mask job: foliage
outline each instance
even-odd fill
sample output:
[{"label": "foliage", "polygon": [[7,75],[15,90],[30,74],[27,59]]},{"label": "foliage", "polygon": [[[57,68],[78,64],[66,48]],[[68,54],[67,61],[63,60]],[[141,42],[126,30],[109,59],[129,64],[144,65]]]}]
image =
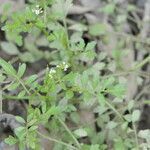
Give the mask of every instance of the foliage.
[{"label": "foliage", "polygon": [[[111,73],[114,61],[117,68],[122,67],[121,58],[123,55],[121,51],[115,50],[113,54],[114,60],[108,62],[108,58],[104,52],[98,54],[95,52],[96,42],[93,41],[86,43],[82,36],[82,29],[68,34],[67,21],[67,13],[72,4],[72,0],[44,0],[37,3],[32,2],[22,11],[13,13],[2,20],[5,24],[1,29],[5,31],[6,37],[8,42],[1,42],[1,47],[8,55],[18,55],[19,60],[22,62],[17,68],[0,57],[0,65],[2,68],[0,71],[0,80],[2,83],[8,80],[10,81],[2,90],[15,91],[15,95],[9,95],[4,92],[3,97],[6,99],[22,100],[28,102],[27,111],[27,118],[16,117],[17,121],[23,125],[15,130],[15,135],[5,139],[5,142],[10,145],[17,143],[20,150],[24,150],[26,146],[31,149],[41,150],[40,137],[42,137],[55,142],[54,146],[54,150],[74,149],[87,150],[102,150],[109,149],[110,145],[114,150],[137,149],[141,146],[137,139],[138,137],[135,126],[140,116],[140,111],[134,108],[134,101],[126,103],[125,99],[126,85],[120,78]],[[45,70],[44,78],[42,82],[38,82],[39,76],[36,74],[25,77],[26,69],[27,71],[26,63],[31,63],[36,62],[41,59],[45,59],[49,64]],[[88,31],[91,36],[102,36],[105,43],[109,42],[109,36],[106,25],[100,23],[89,26]],[[100,128],[99,131],[94,130],[90,123],[81,123],[83,118],[80,113],[82,109],[87,111],[87,116],[90,111],[98,115],[95,121]],[[116,5],[111,2],[100,11],[112,15],[115,13]],[[39,125],[43,125],[52,135],[56,135],[57,141],[55,138],[42,135],[38,129]],[[139,138],[148,139],[149,137],[148,131],[139,132]],[[67,124],[68,119],[76,128],[69,128]],[[46,46],[48,51],[40,51],[40,46]],[[118,27],[124,20],[118,16]],[[102,75],[101,71],[106,71],[110,73],[109,75]],[[82,142],[85,137],[89,140],[89,143]],[[123,45],[118,43],[118,49],[122,48],[124,44],[122,40]],[[144,143],[148,147],[148,140]]]}]

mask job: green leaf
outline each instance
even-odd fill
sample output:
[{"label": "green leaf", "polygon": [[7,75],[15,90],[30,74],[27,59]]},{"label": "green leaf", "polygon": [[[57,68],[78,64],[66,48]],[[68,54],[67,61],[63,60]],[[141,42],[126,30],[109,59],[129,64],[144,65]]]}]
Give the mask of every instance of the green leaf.
[{"label": "green leaf", "polygon": [[54,106],[52,106],[46,113],[42,115],[42,120],[43,122],[47,122],[47,121],[52,115],[56,115],[60,113],[60,107]]},{"label": "green leaf", "polygon": [[95,46],[96,46],[96,42],[94,41],[90,42],[89,42],[86,47],[85,50],[87,51],[91,50],[89,51],[94,50]]},{"label": "green leaf", "polygon": [[140,110],[134,110],[132,114],[132,122],[135,122],[139,120],[141,112],[140,114]]},{"label": "green leaf", "polygon": [[17,128],[16,127],[15,132],[16,136],[21,140],[23,140],[25,138],[26,132],[26,128],[22,126]]},{"label": "green leaf", "polygon": [[104,95],[100,93],[97,95],[97,96],[99,104],[101,105],[99,106],[105,106],[105,100],[106,102]]},{"label": "green leaf", "polygon": [[114,148],[115,147],[114,149],[117,150],[125,150],[125,148],[124,141],[121,139],[117,139],[115,142]]},{"label": "green leaf", "polygon": [[73,91],[69,90],[66,92],[66,97],[67,99],[71,99],[74,95]]},{"label": "green leaf", "polygon": [[45,113],[46,111],[46,106],[47,108],[46,103],[45,101],[44,101],[42,101],[42,113]]},{"label": "green leaf", "polygon": [[129,101],[128,106],[128,110],[130,111],[134,106],[135,102],[136,101],[133,100]]},{"label": "green leaf", "polygon": [[11,145],[9,146],[16,144],[17,143],[17,139],[10,135],[9,136],[9,137],[4,140],[6,144]]},{"label": "green leaf", "polygon": [[85,31],[87,31],[87,29],[86,25],[79,23],[78,24],[74,24],[68,28],[71,30],[80,31],[80,32]]},{"label": "green leaf", "polygon": [[34,55],[29,52],[25,52],[23,53],[22,53],[19,55],[20,59],[24,62],[29,62],[33,63],[35,60],[34,56],[32,56]]},{"label": "green leaf", "polygon": [[25,150],[26,148],[26,143],[24,142],[19,142],[19,150]]},{"label": "green leaf", "polygon": [[127,15],[125,14],[120,14],[122,15],[118,15],[117,18],[117,23],[120,24],[125,22],[127,18]]},{"label": "green leaf", "polygon": [[15,119],[19,122],[24,124],[26,121],[21,117],[20,116],[16,116]]},{"label": "green leaf", "polygon": [[31,75],[30,78],[29,76],[27,80],[26,78],[25,84],[29,85],[34,82],[37,78],[39,76],[35,75]]},{"label": "green leaf", "polygon": [[6,36],[7,40],[15,43],[19,46],[22,46],[23,42],[22,36],[18,33],[14,31],[12,32],[8,32],[10,31],[6,32]]},{"label": "green leaf", "polygon": [[109,129],[113,129],[119,124],[113,121],[109,121],[111,122],[108,122],[107,127]]},{"label": "green leaf", "polygon": [[24,62],[21,66],[20,64],[17,75],[20,79],[24,74],[26,69],[26,64]]},{"label": "green leaf", "polygon": [[72,5],[72,0],[56,0],[54,5],[52,6],[52,10],[53,14],[56,19],[63,19],[61,20],[65,19],[66,16],[68,12]]},{"label": "green leaf", "polygon": [[108,87],[112,86],[115,81],[115,78],[111,76],[112,77],[110,77],[107,79],[102,81],[102,85],[103,89],[110,88]]},{"label": "green leaf", "polygon": [[29,128],[30,133],[32,131],[36,131],[37,128],[38,130],[38,126],[34,126],[36,125],[32,126]]},{"label": "green leaf", "polygon": [[84,92],[83,95],[83,100],[86,101],[90,101],[93,97],[93,95],[88,92]]},{"label": "green leaf", "polygon": [[19,82],[12,82],[8,87],[7,89],[11,91],[12,90],[14,90],[18,88],[20,84]]},{"label": "green leaf", "polygon": [[0,66],[2,66],[2,67],[8,75],[16,75],[16,71],[15,70],[11,64],[6,62],[6,61],[1,58],[0,59]]},{"label": "green leaf", "polygon": [[31,141],[34,139],[29,140],[29,141],[28,145],[33,149],[35,149],[36,146],[34,141]]},{"label": "green leaf", "polygon": [[22,90],[24,91],[22,91],[18,94],[18,98],[23,98],[25,96],[26,92],[27,91]]},{"label": "green leaf", "polygon": [[80,117],[78,113],[76,112],[72,112],[70,115],[71,120],[75,123],[78,124],[79,124],[80,120]]},{"label": "green leaf", "polygon": [[74,131],[74,132],[77,136],[82,137],[86,137],[87,135],[87,131],[86,133],[85,129],[81,128]]},{"label": "green leaf", "polygon": [[0,74],[0,82],[3,82],[6,78],[4,75]]},{"label": "green leaf", "polygon": [[150,140],[150,129],[145,129],[147,130],[143,130],[139,131],[138,136],[141,138],[145,139]]},{"label": "green leaf", "polygon": [[133,121],[132,120],[132,118],[131,114],[126,114],[128,115],[124,115],[125,120],[129,122]]},{"label": "green leaf", "polygon": [[45,25],[42,20],[37,20],[36,24],[35,24],[38,28],[42,28],[41,29],[45,27]]},{"label": "green leaf", "polygon": [[89,29],[89,34],[91,34],[93,36],[98,36],[102,35],[106,33],[106,25],[101,23],[102,24],[98,23],[100,24],[95,24],[90,26]]},{"label": "green leaf", "polygon": [[109,4],[108,4],[99,11],[101,11],[107,14],[113,14],[115,9],[115,4],[111,3]]},{"label": "green leaf", "polygon": [[[122,129],[125,130],[128,128],[128,122],[124,122],[121,126]],[[130,121],[129,120],[129,122],[130,122]]]},{"label": "green leaf", "polygon": [[52,106],[46,113],[46,116],[47,114],[50,118],[51,115],[55,115],[59,113],[60,111],[60,107],[56,106]]},{"label": "green leaf", "polygon": [[97,144],[93,145],[91,145],[90,150],[100,150],[100,146]]},{"label": "green leaf", "polygon": [[[85,61],[89,62],[88,61],[93,61],[93,59],[95,58],[96,54],[94,50],[93,51],[87,51],[84,53],[85,54],[85,58],[84,57]],[[88,59],[87,59],[88,58]],[[86,59],[87,59],[87,60]]]},{"label": "green leaf", "polygon": [[28,125],[29,127],[35,125],[33,124],[37,123],[37,119],[32,119],[29,123],[28,121]]},{"label": "green leaf", "polygon": [[19,54],[19,50],[18,49],[13,43],[5,42],[1,42],[1,46],[3,51],[4,51],[8,54],[11,55],[15,55]]},{"label": "green leaf", "polygon": [[120,84],[115,85],[114,87],[110,87],[112,88],[108,90],[108,94],[109,93],[115,96],[120,98],[124,95],[125,91],[125,89],[124,85]]},{"label": "green leaf", "polygon": [[131,4],[128,4],[127,9],[129,11],[135,11],[136,10],[136,6]]}]

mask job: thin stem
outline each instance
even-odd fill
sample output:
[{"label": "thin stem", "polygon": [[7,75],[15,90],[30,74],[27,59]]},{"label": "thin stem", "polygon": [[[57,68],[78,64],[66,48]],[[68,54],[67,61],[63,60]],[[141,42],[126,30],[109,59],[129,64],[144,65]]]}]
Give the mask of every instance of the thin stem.
[{"label": "thin stem", "polygon": [[112,106],[114,105],[110,104],[106,99],[105,101],[106,105],[108,105],[118,116],[121,120],[125,120],[124,119],[120,113],[115,109],[116,108]]},{"label": "thin stem", "polygon": [[69,49],[70,45],[69,40],[69,36],[67,26],[66,19],[67,18],[63,19],[63,23],[65,30],[67,38],[67,49]]},{"label": "thin stem", "polygon": [[146,41],[143,40],[137,37],[135,37],[129,34],[118,32],[112,31],[107,32],[110,34],[113,34],[117,36],[121,36],[123,38],[131,38],[129,39],[135,42],[144,44],[149,45],[150,43],[150,42]]},{"label": "thin stem", "polygon": [[116,76],[120,76],[127,75],[133,72],[138,70],[139,69],[147,63],[150,62],[150,56],[148,56],[148,57],[143,60],[143,61],[136,65],[132,68],[126,71],[112,74],[110,75],[106,75],[103,77],[104,79],[109,77],[114,76],[115,77]]},{"label": "thin stem", "polygon": [[132,124],[135,136],[135,138],[136,146],[137,150],[139,150],[139,145],[137,133],[136,128],[134,122],[133,125]]},{"label": "thin stem", "polygon": [[[135,98],[133,99],[136,101],[138,101],[139,99],[145,92],[150,86],[149,85],[144,87],[143,88],[139,93],[138,92]],[[140,101],[140,102],[141,102],[142,101]]]},{"label": "thin stem", "polygon": [[46,0],[44,0],[44,22],[46,25],[47,21],[47,13],[46,8],[47,8],[46,4]]},{"label": "thin stem", "polygon": [[[24,84],[23,81],[16,76],[14,77],[19,81],[17,82],[21,82],[20,83],[29,96],[32,94],[30,92]],[[40,97],[42,97],[40,93],[34,89],[31,89]],[[29,107],[31,105],[29,100]]]},{"label": "thin stem", "polygon": [[3,99],[2,94],[2,90],[0,90],[0,115],[2,112],[2,106],[3,108],[2,99]]},{"label": "thin stem", "polygon": [[42,137],[50,141],[55,142],[59,144],[63,145],[72,149],[77,150],[77,148],[64,142],[58,140],[45,135],[44,135],[41,133],[37,131],[38,134]]},{"label": "thin stem", "polygon": [[80,144],[73,134],[72,133],[65,123],[59,118],[58,119],[59,121],[68,133],[72,138],[80,150]]},{"label": "thin stem", "polygon": [[[21,79],[19,79],[17,75],[13,75],[13,76],[22,86],[25,91],[26,91],[29,96],[33,94],[27,89],[27,87],[25,85],[23,80]],[[42,97],[40,93],[34,89],[31,89],[40,97]],[[3,88],[3,90],[7,89],[10,85],[9,83],[9,85]],[[27,96],[23,98],[27,99],[31,98]],[[5,95],[6,99],[7,98],[10,97]],[[13,96],[10,98],[14,99],[15,97]],[[18,98],[16,97],[16,99],[24,99],[22,98]],[[31,106],[30,100],[29,102],[29,106]]]},{"label": "thin stem", "polygon": [[112,77],[124,76],[128,75],[128,74],[132,72],[130,71],[123,71],[125,72],[120,72],[112,74],[106,75],[103,77],[102,76],[103,79],[108,78],[114,76]]},{"label": "thin stem", "polygon": [[24,96],[20,98],[20,97],[13,95],[4,95],[3,93],[3,97],[6,99],[15,100],[21,100],[30,99],[30,97],[28,96]]},{"label": "thin stem", "polygon": [[[125,33],[126,32],[121,32],[117,31],[119,32],[113,31],[108,31],[110,32],[106,31],[106,33],[110,34],[114,34],[116,36],[120,37],[121,35],[121,38],[128,39],[126,38],[130,38],[131,41],[144,44],[149,45],[150,45],[150,42],[148,41],[146,41],[138,37],[133,36],[133,35]],[[67,19],[68,22],[70,23],[72,20],[71,21]],[[86,24],[85,26],[87,27]]]},{"label": "thin stem", "polygon": [[132,67],[134,68],[130,70],[133,71],[137,70],[142,67],[147,63],[150,62],[150,56],[147,57],[141,62],[134,67]]},{"label": "thin stem", "polygon": [[30,91],[28,90],[21,79],[20,80],[17,76],[13,76],[19,81],[17,82],[21,82],[20,83],[24,89],[27,93],[29,95],[31,95]]},{"label": "thin stem", "polygon": [[[115,107],[105,99],[105,104],[115,112],[121,120],[124,120],[123,116],[119,113]],[[97,97],[97,95],[96,94],[86,90],[82,90],[88,92],[90,92],[93,96]]]}]

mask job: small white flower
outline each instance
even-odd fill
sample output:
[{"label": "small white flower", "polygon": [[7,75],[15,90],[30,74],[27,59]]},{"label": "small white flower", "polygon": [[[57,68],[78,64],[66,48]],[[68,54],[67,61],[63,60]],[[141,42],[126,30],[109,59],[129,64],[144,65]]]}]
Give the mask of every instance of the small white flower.
[{"label": "small white flower", "polygon": [[53,77],[50,73],[49,76],[50,78],[54,78]]},{"label": "small white flower", "polygon": [[70,67],[69,66],[66,62],[61,62],[63,63],[56,66],[56,67],[64,70],[64,71],[68,71],[66,70]]},{"label": "small white flower", "polygon": [[35,9],[31,9],[33,10],[31,11],[37,15],[41,14],[42,12],[43,14],[42,8],[40,8],[39,4],[38,6],[37,4]]},{"label": "small white flower", "polygon": [[64,67],[64,71],[68,71],[66,70],[70,67],[66,64]]},{"label": "small white flower", "polygon": [[53,78],[53,76],[56,72],[56,70],[52,68],[53,69],[50,69],[49,73],[49,77],[52,78]]},{"label": "small white flower", "polygon": [[56,72],[56,70],[52,68],[49,73],[51,74],[55,74]]},{"label": "small white flower", "polygon": [[60,65],[55,66],[58,68],[60,68]]},{"label": "small white flower", "polygon": [[64,71],[68,71],[66,70],[70,67],[69,66],[66,62],[63,62],[63,67]]},{"label": "small white flower", "polygon": [[64,70],[64,71],[68,71],[66,70],[70,67],[69,66],[66,62],[64,62],[61,64],[56,66],[56,67]]}]

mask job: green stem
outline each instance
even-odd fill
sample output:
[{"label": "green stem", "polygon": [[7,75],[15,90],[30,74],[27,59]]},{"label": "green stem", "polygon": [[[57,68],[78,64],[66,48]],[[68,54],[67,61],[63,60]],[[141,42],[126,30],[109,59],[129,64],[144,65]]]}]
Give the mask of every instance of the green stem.
[{"label": "green stem", "polygon": [[44,22],[46,25],[47,21],[47,14],[46,10],[47,6],[46,4],[46,0],[44,0]]},{"label": "green stem", "polygon": [[[13,76],[19,81],[17,82],[21,82],[20,83],[29,96],[31,95],[30,91],[29,91],[21,79],[20,80],[17,76]],[[38,96],[42,98],[41,94],[37,91],[34,89],[32,89]],[[31,106],[31,103],[29,99],[29,106]]]},{"label": "green stem", "polygon": [[133,128],[135,136],[135,141],[137,150],[139,150],[139,145],[137,133],[136,128],[134,122],[133,124]]},{"label": "green stem", "polygon": [[22,86],[29,96],[30,95],[31,95],[30,91],[28,90],[21,79],[20,79],[16,76],[14,76]]},{"label": "green stem", "polygon": [[111,31],[107,33],[112,34],[113,34],[117,36],[122,36],[120,37],[127,39],[125,38],[130,38],[130,40],[135,42],[144,44],[149,45],[150,43],[150,42],[148,42],[144,40],[140,39],[129,34],[118,32]]},{"label": "green stem", "polygon": [[147,63],[150,62],[150,56],[148,56],[148,57],[143,60],[143,61],[136,65],[132,68],[126,71],[112,74],[110,75],[105,75],[103,78],[103,79],[114,76],[114,77],[117,76],[123,76],[128,75],[128,74],[133,72],[136,71],[142,67]]},{"label": "green stem", "polygon": [[133,71],[134,71],[139,69],[145,65],[146,63],[150,62],[150,56],[148,56],[148,57],[143,60],[143,61],[136,65],[130,70]]},{"label": "green stem", "polygon": [[70,45],[69,40],[69,36],[67,27],[66,18],[63,20],[63,23],[65,30],[67,38],[67,49],[69,50]]},{"label": "green stem", "polygon": [[68,133],[72,138],[80,150],[80,144],[73,134],[72,133],[65,123],[59,118],[58,119],[59,121]]},{"label": "green stem", "polygon": [[28,96],[24,96],[20,98],[18,96],[10,95],[4,95],[3,93],[3,97],[6,99],[13,100],[21,100],[30,99],[30,97]]},{"label": "green stem", "polygon": [[64,142],[58,140],[45,135],[44,135],[41,133],[37,131],[38,134],[42,137],[50,141],[55,142],[57,143],[65,146],[72,149],[77,150],[77,148]]},{"label": "green stem", "polygon": [[117,114],[120,119],[124,121],[124,119],[120,113],[115,109],[115,107],[106,100],[105,101],[106,105],[110,106],[108,107],[110,108]]},{"label": "green stem", "polygon": [[[31,95],[30,91],[28,90],[22,80],[20,79],[15,75],[14,77],[15,77],[22,86],[29,96]],[[29,99],[28,103],[29,101],[29,107],[31,107],[31,103]]]},{"label": "green stem", "polygon": [[0,115],[2,112],[2,106],[3,108],[2,99],[3,99],[2,94],[2,90],[0,90]]}]

